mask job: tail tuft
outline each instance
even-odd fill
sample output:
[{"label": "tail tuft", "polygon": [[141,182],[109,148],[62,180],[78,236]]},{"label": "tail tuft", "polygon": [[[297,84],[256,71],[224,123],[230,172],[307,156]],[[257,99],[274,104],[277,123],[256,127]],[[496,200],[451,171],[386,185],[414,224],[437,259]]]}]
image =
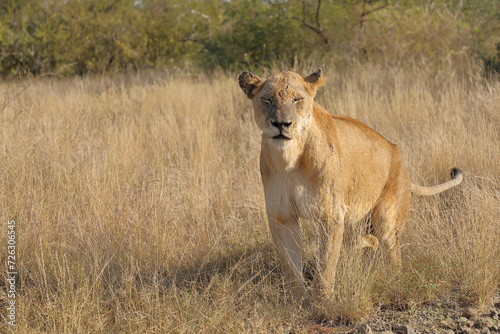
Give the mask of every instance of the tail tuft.
[{"label": "tail tuft", "polygon": [[456,179],[456,178],[461,176],[463,175],[461,170],[457,168],[452,168],[450,175],[451,175],[451,179]]}]

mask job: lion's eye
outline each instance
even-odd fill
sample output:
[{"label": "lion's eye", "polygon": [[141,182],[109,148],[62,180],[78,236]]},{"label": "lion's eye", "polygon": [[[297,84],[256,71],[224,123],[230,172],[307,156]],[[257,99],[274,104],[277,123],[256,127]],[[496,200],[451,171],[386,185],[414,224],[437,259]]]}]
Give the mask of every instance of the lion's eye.
[{"label": "lion's eye", "polygon": [[295,97],[293,101],[295,102],[299,102],[303,100],[303,98],[301,97]]},{"label": "lion's eye", "polygon": [[262,100],[263,100],[265,104],[271,104],[272,103],[271,99],[267,98],[262,98]]}]

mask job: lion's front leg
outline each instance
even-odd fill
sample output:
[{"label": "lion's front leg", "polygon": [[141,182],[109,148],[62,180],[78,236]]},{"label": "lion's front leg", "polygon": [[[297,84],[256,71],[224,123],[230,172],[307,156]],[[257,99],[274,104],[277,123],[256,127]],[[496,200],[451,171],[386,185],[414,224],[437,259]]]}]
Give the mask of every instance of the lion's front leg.
[{"label": "lion's front leg", "polygon": [[336,208],[331,214],[323,214],[322,218],[319,219],[319,256],[317,262],[317,272],[313,282],[313,286],[315,289],[315,295],[321,298],[331,298],[333,294],[336,271],[339,256],[344,233],[344,210],[340,208]]},{"label": "lion's front leg", "polygon": [[277,246],[286,282],[295,300],[303,305],[309,304],[309,300],[302,274],[303,263],[302,258],[302,237],[298,221],[296,218],[285,220],[274,218],[269,215],[269,224],[274,243]]}]

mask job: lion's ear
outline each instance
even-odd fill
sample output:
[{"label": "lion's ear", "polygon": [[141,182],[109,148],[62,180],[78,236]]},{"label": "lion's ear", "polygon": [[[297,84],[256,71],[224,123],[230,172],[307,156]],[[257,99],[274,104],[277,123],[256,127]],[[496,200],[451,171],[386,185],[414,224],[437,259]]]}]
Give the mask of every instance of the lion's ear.
[{"label": "lion's ear", "polygon": [[311,88],[315,89],[324,85],[325,84],[325,80],[323,75],[322,74],[322,70],[320,67],[316,72],[311,74],[305,78],[304,77],[305,82],[309,83]]},{"label": "lion's ear", "polygon": [[247,96],[251,99],[255,96],[256,92],[254,92],[255,88],[258,87],[261,82],[261,79],[253,74],[247,71],[244,71],[239,74],[238,78],[239,84],[240,87]]}]

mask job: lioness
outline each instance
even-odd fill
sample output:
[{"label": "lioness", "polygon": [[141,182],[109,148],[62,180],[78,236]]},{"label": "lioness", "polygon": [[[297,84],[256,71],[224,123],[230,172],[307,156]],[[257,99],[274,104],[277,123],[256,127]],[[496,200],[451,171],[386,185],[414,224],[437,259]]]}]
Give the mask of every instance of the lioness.
[{"label": "lioness", "polygon": [[273,239],[278,249],[286,281],[295,299],[303,303],[309,303],[310,297],[306,290],[302,272],[302,239],[298,221],[299,216],[320,223],[320,240],[318,266],[313,282],[313,290],[318,297],[327,297],[332,295],[337,263],[344,232],[344,220],[356,222],[371,214],[371,233],[362,239],[364,245],[375,247],[381,242],[394,262],[401,263],[398,238],[402,232],[411,204],[411,192],[420,195],[434,195],[457,185],[462,182],[462,172],[458,169],[452,169],[451,180],[433,187],[424,187],[412,184],[398,148],[368,126],[348,117],[331,115],[314,100],[317,88],[323,85],[324,78],[320,70],[304,78],[294,72],[284,72],[273,75],[264,80],[247,71],[242,72],[238,78],[241,89],[252,100],[255,120],[262,132],[260,168],[264,189],[269,224]]}]

